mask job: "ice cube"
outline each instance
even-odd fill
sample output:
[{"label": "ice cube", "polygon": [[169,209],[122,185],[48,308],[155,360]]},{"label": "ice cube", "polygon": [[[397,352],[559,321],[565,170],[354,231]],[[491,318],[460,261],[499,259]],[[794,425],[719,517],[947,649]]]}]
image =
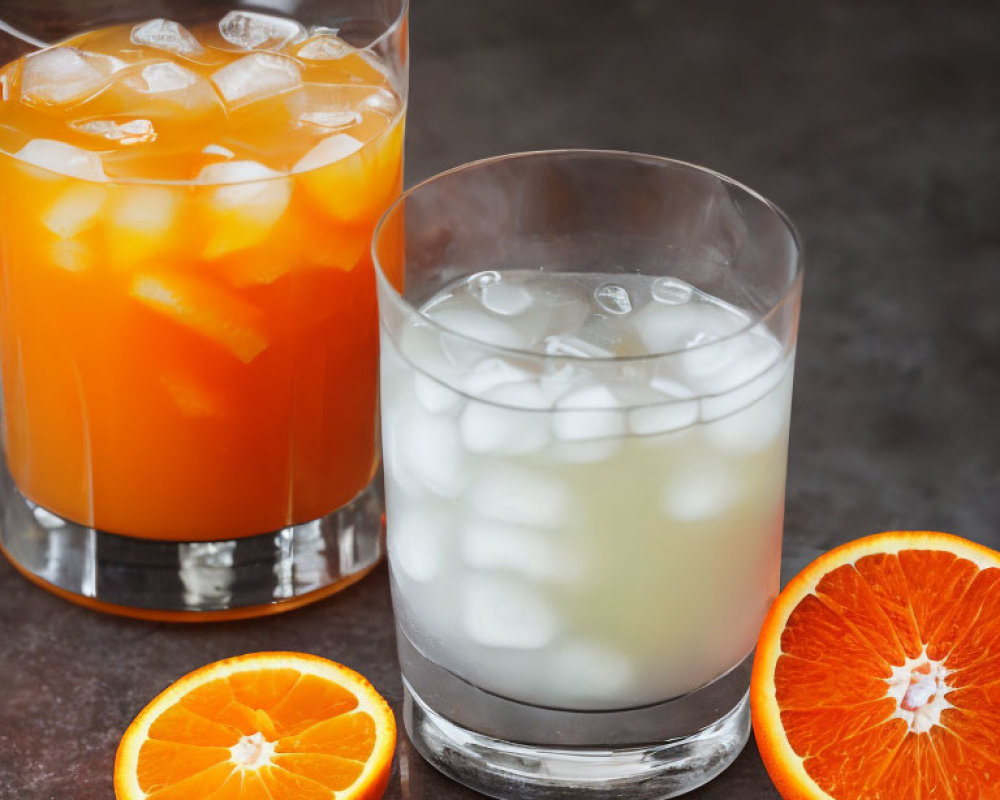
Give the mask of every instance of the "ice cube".
[{"label": "ice cube", "polygon": [[376,88],[356,103],[359,112],[369,111],[378,113],[391,120],[397,115],[400,106],[399,99],[393,92],[383,88]]},{"label": "ice cube", "polygon": [[695,394],[688,385],[682,382],[672,375],[664,374],[661,372],[653,375],[650,379],[649,384],[652,389],[658,393],[674,399],[689,399],[694,398]]},{"label": "ice cube", "polygon": [[543,341],[545,353],[551,356],[564,356],[582,358],[614,358],[615,352],[578,336],[566,334],[567,335],[549,335]]},{"label": "ice cube", "polygon": [[21,161],[59,174],[97,182],[108,181],[99,154],[58,141],[45,139],[33,139],[13,155]]},{"label": "ice cube", "polygon": [[302,172],[318,168],[350,156],[362,148],[364,143],[348,134],[339,133],[323,139],[303,156],[299,160],[293,168],[293,172]]},{"label": "ice cube", "polygon": [[414,393],[421,404],[427,411],[433,414],[449,414],[461,408],[463,401],[462,395],[439,381],[420,372],[415,372],[413,376]]},{"label": "ice cube", "polygon": [[569,487],[554,474],[498,461],[488,465],[477,478],[469,490],[468,501],[471,508],[484,517],[505,522],[533,527],[548,527],[557,528],[571,523],[573,518],[573,498]]},{"label": "ice cube", "polygon": [[430,581],[438,574],[444,561],[449,529],[454,524],[455,512],[444,505],[432,502],[397,504],[390,510],[387,527],[389,552],[393,570],[401,572],[412,580],[420,582]]},{"label": "ice cube", "polygon": [[467,458],[461,445],[457,423],[451,418],[429,415],[411,408],[400,413],[386,425],[386,467],[404,492],[412,494],[419,492],[421,486],[444,498],[455,499],[468,484]]},{"label": "ice cube", "polygon": [[429,324],[421,322],[408,322],[399,334],[399,341],[395,343],[401,357],[418,371],[425,373],[431,378],[451,388],[459,388],[459,382],[462,374],[445,355],[441,346],[441,338],[437,329]]},{"label": "ice cube", "polygon": [[208,387],[194,377],[177,373],[166,373],[160,376],[160,382],[180,412],[185,416],[194,418],[211,417],[217,417],[223,413],[223,404],[220,398]]},{"label": "ice cube", "polygon": [[790,371],[783,364],[754,381],[727,394],[702,400],[702,414],[712,420],[704,426],[705,435],[713,446],[724,452],[744,455],[759,452],[773,446],[787,431],[791,382]]},{"label": "ice cube", "polygon": [[634,433],[640,435],[653,435],[683,429],[697,422],[699,411],[697,400],[683,400],[642,406],[634,408],[628,413],[628,427]]},{"label": "ice cube", "polygon": [[213,234],[203,253],[206,258],[213,259],[257,244],[262,241],[284,213],[292,196],[290,179],[258,162],[241,160],[218,162],[205,166],[198,175],[198,182],[205,184],[227,184],[214,189],[208,205],[216,217]]},{"label": "ice cube", "polygon": [[54,242],[50,251],[50,259],[55,266],[70,272],[82,272],[87,270],[94,264],[94,255],[92,250],[86,243],[70,239]]},{"label": "ice cube", "polygon": [[654,281],[651,292],[654,300],[667,305],[678,305],[688,302],[693,296],[693,286],[679,279],[670,277],[663,277]]},{"label": "ice cube", "polygon": [[466,564],[476,569],[489,570],[507,570],[535,580],[569,579],[575,576],[578,570],[577,560],[572,552],[561,552],[547,532],[527,527],[472,517],[466,519],[459,528],[459,544],[461,556]]},{"label": "ice cube", "polygon": [[226,14],[219,22],[219,33],[229,43],[243,50],[278,50],[290,43],[301,41],[306,35],[306,29],[295,20],[259,13],[240,10],[235,10]]},{"label": "ice cube", "polygon": [[362,116],[358,111],[352,110],[322,110],[304,111],[295,118],[298,122],[328,130],[337,130],[354,126],[362,121]]},{"label": "ice cube", "polygon": [[152,100],[164,100],[190,111],[201,112],[223,108],[219,98],[209,81],[198,73],[177,64],[169,62],[156,62],[144,66],[140,73],[131,75],[122,81],[124,86]]},{"label": "ice cube", "polygon": [[293,59],[272,53],[256,52],[230,63],[213,73],[211,79],[229,108],[235,109],[250,103],[271,97],[301,85],[301,78],[299,66]]},{"label": "ice cube", "polygon": [[300,58],[308,60],[326,61],[340,59],[354,51],[354,48],[334,33],[313,35],[300,46],[296,54]]},{"label": "ice cube", "polygon": [[127,65],[115,57],[85,52],[73,47],[56,46],[30,54],[24,58],[21,81],[21,94],[23,99],[32,104],[56,105],[85,100],[104,88],[115,73]]},{"label": "ice cube", "polygon": [[470,279],[469,283],[472,294],[490,311],[501,316],[511,316],[518,315],[529,309],[532,304],[532,293],[522,285],[505,281],[500,273],[493,271],[474,276]]},{"label": "ice cube", "polygon": [[181,200],[173,190],[165,187],[143,186],[123,186],[117,190],[109,214],[108,245],[112,261],[117,268],[129,267],[156,254],[166,247],[175,222]]},{"label": "ice cube", "polygon": [[439,310],[435,308],[425,312],[427,316],[447,330],[458,334],[471,342],[452,336],[442,336],[442,346],[446,353],[458,363],[467,363],[470,357],[474,358],[481,357],[491,346],[516,349],[525,345],[524,339],[515,327],[480,310],[471,307],[446,308]]},{"label": "ice cube", "polygon": [[620,704],[622,696],[634,690],[634,673],[632,660],[627,653],[611,645],[596,640],[574,637],[560,641],[559,645],[553,648],[547,659],[545,677],[551,692],[555,692],[564,705],[577,707],[596,702],[604,704]]},{"label": "ice cube", "polygon": [[781,351],[780,345],[769,335],[754,331],[748,333],[698,345],[681,355],[680,362],[685,382],[697,390],[699,394],[720,394],[741,386],[771,370],[780,361]]},{"label": "ice cube", "polygon": [[630,296],[626,288],[620,285],[605,282],[594,291],[594,299],[599,307],[609,313],[616,315],[624,315],[630,313],[632,309],[632,304]]},{"label": "ice cube", "polygon": [[122,122],[112,119],[95,119],[69,123],[71,127],[83,133],[101,138],[111,142],[123,145],[128,145],[152,142],[156,139],[157,134],[152,121],[145,119],[130,119]]},{"label": "ice cube", "polygon": [[205,49],[191,33],[182,25],[174,21],[158,18],[137,25],[132,28],[130,36],[132,43],[143,45],[182,56],[195,56],[203,53]]},{"label": "ice cube", "polygon": [[670,519],[681,522],[698,522],[720,517],[731,511],[739,495],[739,483],[722,462],[687,459],[665,481],[661,497],[662,512]]},{"label": "ice cube", "polygon": [[585,387],[569,393],[560,398],[552,421],[553,431],[558,438],[570,441],[577,441],[622,436],[626,430],[626,420],[619,400],[609,387],[598,384]]},{"label": "ice cube", "polygon": [[217,144],[209,144],[203,148],[202,153],[206,155],[215,155],[227,159],[231,159],[235,157],[235,153],[228,148]]},{"label": "ice cube", "polygon": [[478,644],[490,647],[518,649],[539,649],[550,643],[558,633],[560,625],[558,615],[541,592],[512,579],[481,575],[473,575],[466,580],[462,602],[464,628],[468,636]]},{"label": "ice cube", "polygon": [[463,445],[471,452],[508,455],[528,453],[538,451],[548,443],[550,437],[548,415],[543,412],[521,409],[545,409],[549,402],[537,383],[505,383],[485,392],[482,400],[470,400],[460,417],[460,428]]},{"label": "ice cube", "polygon": [[106,188],[90,184],[81,184],[72,186],[62,193],[42,216],[42,223],[55,234],[63,239],[73,238],[96,223],[100,217],[107,194]]},{"label": "ice cube", "polygon": [[487,358],[474,365],[462,379],[462,389],[473,397],[483,397],[491,390],[504,384],[513,383],[522,383],[531,380],[531,373],[516,366],[504,359],[498,358]]},{"label": "ice cube", "polygon": [[645,305],[630,319],[647,353],[663,353],[681,350],[711,338],[719,339],[747,326],[749,320],[747,316],[735,311],[728,311],[715,305],[691,302],[676,305],[654,302]]},{"label": "ice cube", "polygon": [[158,94],[182,91],[196,84],[200,78],[198,74],[191,70],[176,64],[168,62],[161,62],[148,65],[142,69],[141,76],[145,85],[144,90],[151,94]]}]

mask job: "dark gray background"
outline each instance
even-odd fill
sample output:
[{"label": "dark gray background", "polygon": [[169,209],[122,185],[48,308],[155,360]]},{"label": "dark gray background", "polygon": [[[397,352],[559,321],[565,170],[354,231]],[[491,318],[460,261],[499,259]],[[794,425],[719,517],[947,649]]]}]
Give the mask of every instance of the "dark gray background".
[{"label": "dark gray background", "polygon": [[[807,242],[807,273],[793,416],[784,571],[786,580],[815,555],[856,536],[891,528],[943,529],[1000,547],[1000,195],[999,6],[996,2],[661,0],[412,0],[412,106],[408,125],[408,183],[465,160],[512,151],[578,145],[646,151],[701,163],[749,184],[786,209]],[[304,649],[359,668],[399,709],[399,687],[385,568],[341,595],[289,615],[249,622],[185,627],[107,618],[70,605],[28,585],[0,558],[0,797],[21,800],[109,800],[116,742],[133,715],[168,683],[197,666],[222,657],[262,649]],[[454,800],[475,796],[429,771],[402,737],[388,798]],[[726,774],[691,798],[726,800],[777,798],[752,743]]]}]

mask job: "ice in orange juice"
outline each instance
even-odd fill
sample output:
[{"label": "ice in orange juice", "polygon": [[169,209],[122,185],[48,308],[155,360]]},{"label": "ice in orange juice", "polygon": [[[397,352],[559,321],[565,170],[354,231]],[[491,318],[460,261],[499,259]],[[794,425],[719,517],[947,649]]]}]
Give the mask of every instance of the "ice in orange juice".
[{"label": "ice in orange juice", "polygon": [[388,68],[371,52],[351,47],[330,29],[307,29],[292,21],[235,11],[219,22],[189,29],[165,19],[92,31],[9,64],[0,71],[0,351],[3,388],[3,432],[9,472],[26,498],[65,519],[111,532],[153,539],[216,540],[256,534],[315,519],[347,503],[369,484],[377,467],[377,319],[369,238],[378,217],[401,188],[403,103]]}]

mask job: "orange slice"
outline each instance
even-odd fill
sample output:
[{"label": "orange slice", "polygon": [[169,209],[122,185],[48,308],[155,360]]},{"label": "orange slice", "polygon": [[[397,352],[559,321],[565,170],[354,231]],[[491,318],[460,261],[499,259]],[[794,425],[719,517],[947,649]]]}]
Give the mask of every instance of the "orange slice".
[{"label": "orange slice", "polygon": [[365,678],[346,667],[318,657],[299,653],[272,652],[244,655],[207,665],[178,680],[152,701],[128,727],[119,745],[114,770],[116,800],[376,800],[386,791],[395,741],[395,721],[389,706]]},{"label": "orange slice", "polygon": [[1000,796],[1000,553],[949,534],[929,532],[890,532],[863,538],[835,549],[814,561],[782,591],[766,618],[757,647],[751,689],[754,731],[767,770],[785,800],[997,800]]}]

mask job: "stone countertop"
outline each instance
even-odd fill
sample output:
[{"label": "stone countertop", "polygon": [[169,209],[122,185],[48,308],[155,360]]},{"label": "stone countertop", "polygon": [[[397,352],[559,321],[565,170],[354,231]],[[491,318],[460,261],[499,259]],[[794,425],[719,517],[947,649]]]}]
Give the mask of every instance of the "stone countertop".
[{"label": "stone countertop", "polygon": [[[786,580],[817,554],[856,536],[886,529],[941,528],[1000,548],[1000,311],[1000,101],[994,77],[1000,73],[1000,6],[989,2],[769,2],[653,0],[414,0],[412,15],[412,89],[407,148],[407,183],[470,159],[511,151],[576,146],[647,151],[707,165],[750,185],[786,209],[806,241],[807,271],[792,429],[784,569]],[[264,649],[306,650],[347,663],[365,673],[399,711],[400,691],[385,567],[340,595],[291,614],[253,621],[193,626],[146,623],[98,615],[55,598],[25,582],[0,558],[0,797],[21,800],[112,800],[112,760],[119,736],[136,712],[165,685],[197,666],[234,654]],[[432,772],[401,736],[389,800],[458,800],[477,796]],[[777,798],[752,743],[723,777],[689,796],[694,800],[761,800]]]}]

